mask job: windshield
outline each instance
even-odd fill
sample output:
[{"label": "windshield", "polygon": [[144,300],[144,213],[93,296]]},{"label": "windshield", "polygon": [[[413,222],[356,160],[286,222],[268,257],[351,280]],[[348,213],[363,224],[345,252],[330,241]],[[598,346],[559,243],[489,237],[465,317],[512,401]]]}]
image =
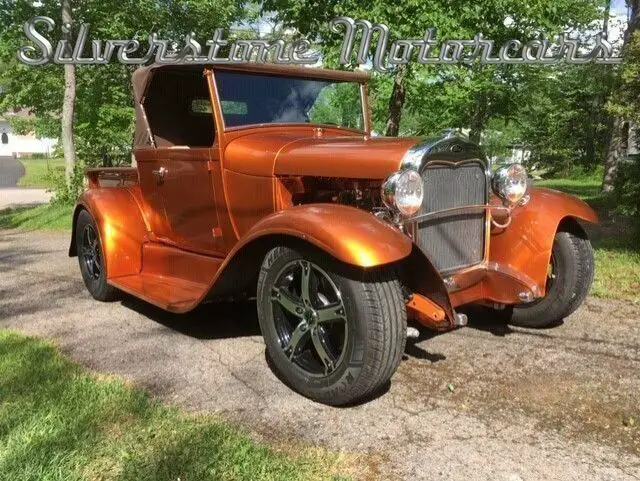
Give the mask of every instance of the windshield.
[{"label": "windshield", "polygon": [[342,127],[364,130],[364,122],[359,83],[328,80],[303,78],[217,70],[215,75],[218,92],[220,97],[225,125],[230,127],[254,124],[287,123],[330,124]]}]

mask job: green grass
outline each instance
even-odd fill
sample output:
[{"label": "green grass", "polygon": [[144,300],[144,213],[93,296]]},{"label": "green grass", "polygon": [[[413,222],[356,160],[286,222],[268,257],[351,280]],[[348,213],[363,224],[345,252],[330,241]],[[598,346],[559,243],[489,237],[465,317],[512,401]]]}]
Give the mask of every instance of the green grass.
[{"label": "green grass", "polygon": [[596,267],[595,279],[590,293],[596,297],[617,299],[640,303],[640,251],[631,234],[625,234],[619,237],[597,237],[593,239]]},{"label": "green grass", "polygon": [[52,173],[64,173],[64,158],[40,159],[27,158],[18,160],[25,166],[25,175],[19,179],[18,186],[27,187],[34,187],[50,189],[54,187],[52,177]]},{"label": "green grass", "polygon": [[585,171],[577,168],[571,172],[561,177],[546,179],[534,182],[536,186],[552,188],[578,197],[591,205],[597,210],[611,207],[611,200],[602,195],[601,191],[601,187],[603,175],[603,169],[599,168],[592,171]]},{"label": "green grass", "polygon": [[576,196],[586,201],[596,199],[600,197],[600,192],[602,180],[602,174],[599,170],[593,173],[562,178],[546,179],[535,183],[536,186],[546,187],[562,191]]},{"label": "green grass", "polygon": [[57,230],[70,230],[72,221],[73,206],[45,204],[43,205],[0,210],[0,228],[20,228],[26,230],[46,229]]},{"label": "green grass", "polygon": [[596,261],[596,272],[591,294],[597,297],[618,299],[635,302],[640,302],[640,244],[633,233],[632,224],[633,220],[619,216],[611,216],[609,211],[613,209],[612,199],[602,195],[600,191],[602,179],[602,168],[590,173],[576,172],[567,177],[548,179],[536,182],[536,186],[542,186],[556,189],[576,196],[584,200],[600,213],[601,225],[596,227],[590,232]]},{"label": "green grass", "polygon": [[290,480],[329,479],[339,464],[337,455],[301,447],[276,450],[257,443],[213,416],[188,414],[154,401],[145,391],[135,388],[116,378],[93,375],[61,355],[51,344],[10,331],[0,330],[0,471],[2,479],[27,481],[88,480],[150,481],[157,480]]}]

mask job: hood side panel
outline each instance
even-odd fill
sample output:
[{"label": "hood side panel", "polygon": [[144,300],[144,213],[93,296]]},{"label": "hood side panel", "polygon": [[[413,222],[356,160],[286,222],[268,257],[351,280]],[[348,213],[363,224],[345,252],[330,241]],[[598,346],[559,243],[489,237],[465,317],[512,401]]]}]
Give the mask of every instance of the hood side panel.
[{"label": "hood side panel", "polygon": [[410,138],[392,138],[345,137],[341,138],[316,138],[302,139],[285,146],[276,158],[274,173],[278,175],[292,175],[372,179],[384,178],[399,169],[402,158],[409,148],[416,143],[416,139]]},{"label": "hood side panel", "polygon": [[338,129],[324,129],[323,135],[317,136],[317,129],[296,127],[289,128],[258,128],[230,138],[224,151],[224,168],[239,173],[257,176],[288,175],[297,176],[341,177],[371,179],[384,178],[399,168],[403,156],[418,140],[414,138],[395,138],[369,137]]}]

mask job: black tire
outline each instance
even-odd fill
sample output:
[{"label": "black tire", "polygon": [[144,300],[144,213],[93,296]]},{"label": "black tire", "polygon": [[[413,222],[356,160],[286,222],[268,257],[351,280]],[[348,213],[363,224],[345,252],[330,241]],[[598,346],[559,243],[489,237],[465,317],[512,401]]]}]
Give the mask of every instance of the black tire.
[{"label": "black tire", "polygon": [[78,215],[75,232],[76,236],[75,240],[81,274],[86,287],[94,299],[101,301],[113,301],[117,296],[117,290],[112,286],[107,283],[103,251],[101,245],[97,226],[93,218],[88,211],[82,210]]},{"label": "black tire", "polygon": [[[405,305],[399,281],[392,268],[376,268],[365,272],[349,268],[312,249],[303,248],[298,251],[283,246],[268,251],[261,268],[257,289],[257,303],[259,322],[269,356],[275,369],[286,383],[303,395],[316,401],[331,405],[352,404],[369,398],[388,382],[397,368],[405,348],[407,323]],[[305,304],[302,290],[304,272],[310,272],[307,291],[310,304]],[[345,316],[333,317],[334,321],[325,323],[319,320],[330,309]],[[292,300],[304,313],[294,314],[292,304],[286,309],[282,305]],[[323,335],[322,349],[315,347]],[[299,341],[295,342],[297,332]]]},{"label": "black tire", "polygon": [[528,304],[516,305],[505,310],[509,323],[518,326],[539,328],[556,324],[571,314],[582,304],[588,293],[594,277],[594,259],[592,247],[585,233],[576,228],[569,231],[559,231],[554,240],[552,255],[552,267],[551,272],[553,277],[548,280],[547,293],[543,298]]}]

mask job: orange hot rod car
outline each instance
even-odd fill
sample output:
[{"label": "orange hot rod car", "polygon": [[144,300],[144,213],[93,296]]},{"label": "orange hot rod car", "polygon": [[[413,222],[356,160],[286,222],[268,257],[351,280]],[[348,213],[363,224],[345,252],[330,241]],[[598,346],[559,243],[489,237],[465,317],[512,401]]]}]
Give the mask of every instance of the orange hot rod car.
[{"label": "orange hot rod car", "polygon": [[545,326],[570,314],[585,300],[595,268],[590,244],[580,222],[597,222],[597,216],[584,202],[556,191],[528,186],[526,171],[517,163],[492,172],[479,147],[452,133],[434,139],[372,137],[364,73],[264,65],[162,65],[138,69],[133,78],[136,105],[135,168],[87,169],[88,187],[75,208],[70,256],[78,256],[82,276],[90,293],[98,300],[110,300],[121,290],[175,313],[185,313],[202,303],[241,295],[256,296],[259,322],[270,359],[285,381],[307,397],[329,404],[345,404],[367,397],[392,377],[404,351],[408,318],[442,332],[466,324],[466,316],[455,311],[462,305],[481,304],[522,326]]}]

